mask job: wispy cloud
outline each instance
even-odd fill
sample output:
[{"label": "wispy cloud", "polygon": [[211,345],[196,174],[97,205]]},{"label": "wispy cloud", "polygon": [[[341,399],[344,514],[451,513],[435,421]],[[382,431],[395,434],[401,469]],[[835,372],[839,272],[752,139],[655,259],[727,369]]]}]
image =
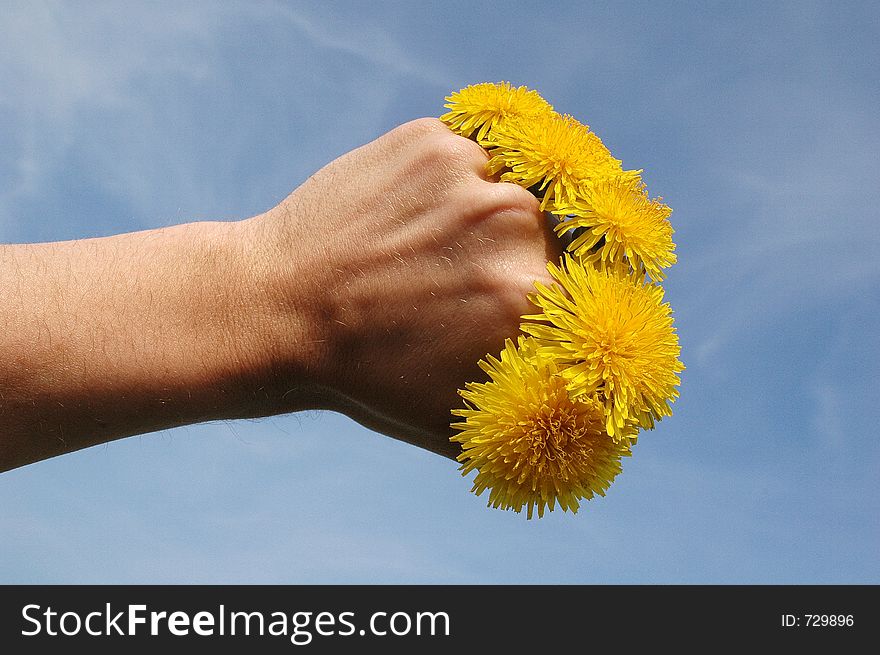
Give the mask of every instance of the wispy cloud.
[{"label": "wispy cloud", "polygon": [[[16,138],[8,158],[12,165],[0,185],[0,236],[4,225],[28,219],[15,209],[21,201],[53,192],[51,176],[72,147],[89,148],[91,143],[104,144],[104,132],[114,122],[126,121],[131,130],[149,123],[151,108],[138,100],[137,84],[146,77],[168,76],[196,80],[208,74],[211,45],[204,39],[206,26],[192,6],[159,15],[142,5],[121,13],[109,5],[70,6],[64,3],[14,3],[5,7],[0,22],[4,46],[0,51],[0,110],[4,111],[5,129]],[[98,175],[106,175],[109,182],[120,167],[118,162],[111,162]],[[96,116],[112,117],[112,121],[94,126],[89,123]],[[134,196],[139,186],[132,177],[130,188]]]},{"label": "wispy cloud", "polygon": [[366,10],[354,15],[342,15],[325,12],[320,18],[300,7],[294,7],[280,2],[262,8],[266,16],[274,18],[273,13],[284,18],[317,47],[334,52],[352,55],[397,75],[414,78],[433,85],[446,92],[451,85],[451,76],[436,62],[421,60],[412,52],[406,51],[389,31],[387,25],[378,23],[371,19],[371,12]]},{"label": "wispy cloud", "polygon": [[[29,211],[49,189],[51,197],[72,192],[71,184],[84,185],[123,204],[119,225],[131,228],[201,216],[237,216],[266,208],[265,203],[283,196],[321,164],[383,131],[384,115],[397,90],[415,82],[445,88],[445,73],[405,51],[378,25],[366,20],[344,22],[328,13],[318,19],[301,8],[278,3],[231,3],[207,11],[195,4],[134,5],[122,13],[110,5],[72,6],[60,3],[11,5],[0,17],[4,46],[0,53],[0,106],[9,138],[0,190],[0,237],[22,233],[21,223],[30,219]],[[230,57],[230,44],[249,41],[252,33],[266,33],[275,45],[270,52],[260,42]],[[230,182],[243,176],[251,194],[243,198]],[[314,111],[315,104],[336,106],[335,114]],[[73,180],[59,169],[73,165],[78,173]],[[276,181],[264,173],[277,160]],[[42,210],[40,221],[52,219]]]},{"label": "wispy cloud", "polygon": [[674,280],[688,280],[681,300],[692,307],[713,308],[693,315],[695,323],[702,325],[697,352],[717,352],[720,343],[810,307],[823,314],[822,307],[846,297],[854,300],[869,292],[880,273],[880,260],[874,255],[880,248],[877,207],[880,202],[880,181],[873,155],[880,147],[880,131],[871,117],[877,98],[876,91],[854,89],[835,75],[805,82],[775,79],[772,72],[731,82],[722,118],[730,117],[723,131],[702,134],[701,154],[716,167],[701,176],[712,192],[684,200],[685,212],[678,212],[680,264],[673,273]]}]

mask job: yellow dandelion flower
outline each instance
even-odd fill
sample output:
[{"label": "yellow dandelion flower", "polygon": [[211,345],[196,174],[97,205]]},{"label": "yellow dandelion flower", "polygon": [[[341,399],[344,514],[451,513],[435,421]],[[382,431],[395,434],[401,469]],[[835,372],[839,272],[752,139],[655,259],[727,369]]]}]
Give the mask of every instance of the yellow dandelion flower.
[{"label": "yellow dandelion flower", "polygon": [[447,102],[444,106],[450,110],[439,118],[461,136],[470,137],[476,130],[476,141],[483,146],[492,129],[502,121],[511,117],[528,117],[553,111],[553,107],[535,91],[524,86],[514,87],[508,82],[495,83],[482,83],[466,87],[446,98]]},{"label": "yellow dandelion flower", "polygon": [[453,414],[464,419],[451,425],[461,432],[451,439],[462,444],[462,475],[478,470],[472,491],[479,495],[489,488],[489,506],[520,512],[526,506],[528,518],[532,518],[535,507],[540,518],[547,507],[551,512],[557,502],[564,511],[577,512],[580,499],[590,499],[596,494],[603,495],[621,468],[621,457],[630,455],[630,447],[638,429],[629,424],[628,439],[612,440],[606,432],[603,403],[587,395],[573,400],[555,361],[539,355],[531,339],[521,338],[519,349],[508,339],[499,359],[489,356],[478,363],[491,379],[484,383],[469,383],[460,393],[469,408],[453,410]]},{"label": "yellow dandelion flower", "polygon": [[645,284],[615,268],[602,269],[577,261],[566,253],[562,266],[548,265],[548,270],[558,283],[548,287],[536,282],[537,292],[529,296],[542,313],[524,316],[522,330],[536,338],[539,353],[555,359],[568,383],[568,389],[575,396],[597,396],[604,400],[607,432],[615,439],[621,439],[629,419],[635,419],[642,428],[652,428],[655,420],[671,414],[669,403],[678,397],[679,373],[685,368],[679,360],[680,348],[669,305],[663,302],[663,288],[655,284]]},{"label": "yellow dandelion flower", "polygon": [[599,138],[589,128],[572,117],[551,112],[524,119],[511,118],[492,134],[490,145],[492,157],[486,166],[490,173],[503,172],[501,179],[535,190],[537,195],[543,195],[541,206],[542,211],[553,203],[560,205],[574,202],[581,188],[591,181],[607,177],[623,176],[629,178],[638,177],[639,171],[623,171],[619,160],[615,159]]},{"label": "yellow dandelion flower", "polygon": [[641,181],[617,177],[601,180],[587,186],[581,195],[572,202],[556,206],[551,211],[563,217],[554,229],[560,235],[574,228],[581,228],[567,248],[584,261],[612,263],[627,261],[636,271],[645,272],[655,281],[663,280],[662,269],[676,262],[672,237],[673,231],[668,218],[672,210],[658,198],[651,200]]}]

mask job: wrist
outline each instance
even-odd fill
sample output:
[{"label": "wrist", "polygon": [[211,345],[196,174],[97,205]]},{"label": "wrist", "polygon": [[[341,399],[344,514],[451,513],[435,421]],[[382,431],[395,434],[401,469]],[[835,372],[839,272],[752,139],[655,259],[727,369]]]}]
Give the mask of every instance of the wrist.
[{"label": "wrist", "polygon": [[216,240],[224,254],[227,269],[222,272],[228,288],[222,311],[225,328],[229,335],[229,347],[224,355],[234,362],[235,378],[245,397],[242,414],[246,416],[260,416],[327,407],[329,392],[323,384],[329,340],[324,331],[324,301],[318,292],[317,273],[303,252],[308,248],[297,248],[279,239],[274,218],[267,214],[242,221],[216,224]]}]

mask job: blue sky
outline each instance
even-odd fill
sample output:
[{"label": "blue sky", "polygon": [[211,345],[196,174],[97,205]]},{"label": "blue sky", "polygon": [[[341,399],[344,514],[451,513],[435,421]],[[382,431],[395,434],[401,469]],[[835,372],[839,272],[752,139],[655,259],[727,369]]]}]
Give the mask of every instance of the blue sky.
[{"label": "blue sky", "polygon": [[0,583],[880,583],[880,448],[878,438],[880,223],[878,9],[874,3],[553,3],[439,3],[3,3],[0,30],[0,242],[49,241],[105,235],[202,219],[240,219],[267,210],[327,161],[409,119],[442,113],[443,96],[470,83],[507,80],[537,89],[557,108],[589,123],[627,168],[643,168],[650,191],[670,204],[679,260],[666,280],[687,367],[673,415],[643,437],[606,497],[586,503],[578,515],[557,512],[539,521],[487,508],[449,461],[368,431],[337,414],[314,412],[270,419],[201,425],[134,437],[0,475]]}]

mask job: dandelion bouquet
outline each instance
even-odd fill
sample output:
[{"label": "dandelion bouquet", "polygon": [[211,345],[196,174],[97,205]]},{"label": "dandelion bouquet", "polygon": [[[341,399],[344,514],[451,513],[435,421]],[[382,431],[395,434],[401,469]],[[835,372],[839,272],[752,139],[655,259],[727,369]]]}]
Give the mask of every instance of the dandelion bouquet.
[{"label": "dandelion bouquet", "polygon": [[556,218],[555,231],[567,244],[561,262],[547,264],[554,283],[550,288],[539,283],[529,298],[537,312],[522,317],[521,336],[507,342],[499,357],[489,356],[479,362],[489,381],[468,383],[460,392],[466,407],[452,410],[463,476],[477,470],[472,491],[479,495],[489,489],[489,506],[541,515],[557,506],[576,513],[581,500],[604,494],[621,469],[621,458],[630,456],[640,430],[653,428],[656,421],[671,414],[670,404],[679,395],[680,349],[669,305],[663,301],[663,270],[676,262],[669,209],[660,198],[650,199],[639,170],[624,170],[595,133],[571,116],[558,114],[536,91],[506,83],[472,85],[448,96],[443,121],[458,134],[473,139],[489,151],[488,172],[532,191],[540,200],[540,208]]}]

